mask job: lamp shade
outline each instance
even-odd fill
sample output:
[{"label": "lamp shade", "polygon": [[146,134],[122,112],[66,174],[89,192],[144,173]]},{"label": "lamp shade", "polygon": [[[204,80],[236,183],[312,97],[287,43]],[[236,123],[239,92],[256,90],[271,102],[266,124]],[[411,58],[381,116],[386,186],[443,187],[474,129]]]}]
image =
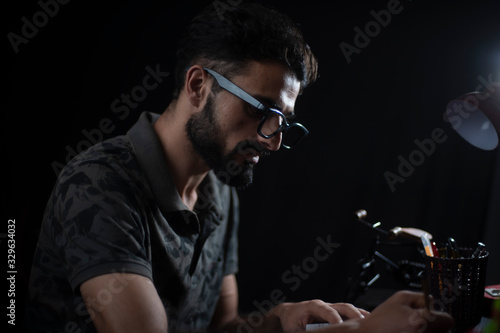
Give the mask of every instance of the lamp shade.
[{"label": "lamp shade", "polygon": [[493,83],[483,91],[479,92],[471,92],[449,102],[444,117],[446,121],[450,122],[452,126],[459,135],[475,147],[485,150],[492,150],[498,147],[500,130],[500,82]]}]

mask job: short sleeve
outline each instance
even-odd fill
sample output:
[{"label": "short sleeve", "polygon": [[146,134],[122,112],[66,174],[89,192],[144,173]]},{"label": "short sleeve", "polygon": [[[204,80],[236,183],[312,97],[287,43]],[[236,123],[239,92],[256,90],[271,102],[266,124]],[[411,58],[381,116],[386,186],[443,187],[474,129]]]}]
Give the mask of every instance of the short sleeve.
[{"label": "short sleeve", "polygon": [[55,221],[58,228],[54,228],[54,239],[58,240],[59,252],[65,264],[71,286],[78,295],[80,285],[87,280],[96,276],[113,273],[135,273],[152,278],[151,266],[147,256],[147,246],[144,242],[146,229],[141,224],[137,209],[137,200],[134,194],[134,187],[128,180],[124,171],[104,163],[93,162],[68,168],[57,187],[58,192],[55,201]]}]

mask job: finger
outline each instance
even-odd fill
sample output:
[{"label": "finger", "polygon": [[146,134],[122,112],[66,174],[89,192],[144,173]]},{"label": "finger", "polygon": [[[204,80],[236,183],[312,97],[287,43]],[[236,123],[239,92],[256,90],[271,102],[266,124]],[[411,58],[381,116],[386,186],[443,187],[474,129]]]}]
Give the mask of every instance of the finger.
[{"label": "finger", "polygon": [[366,317],[370,315],[370,312],[361,308],[358,308],[358,309],[364,317]]},{"label": "finger", "polygon": [[331,324],[334,324],[343,322],[341,315],[339,314],[337,310],[329,306],[329,304],[319,300],[313,300],[309,302],[309,308],[308,313],[316,320],[321,320],[326,321]]},{"label": "finger", "polygon": [[408,323],[412,329],[408,330],[422,333],[441,332],[446,332],[453,327],[454,322],[451,316],[445,313],[433,311],[430,311],[424,308],[422,308],[417,310],[413,310],[412,314],[409,317]]},{"label": "finger", "polygon": [[347,303],[334,303],[332,304],[328,304],[338,312],[339,312],[339,314],[350,319],[360,319],[365,317],[364,313],[368,313],[364,309],[362,313],[362,311],[351,304]]},{"label": "finger", "polygon": [[421,314],[423,318],[427,320],[428,326],[428,332],[446,332],[454,326],[454,321],[452,317],[448,314],[443,312],[433,311],[429,311],[426,309],[421,309]]},{"label": "finger", "polygon": [[412,292],[412,296],[411,294],[412,299],[410,303],[410,306],[416,309],[421,308],[425,308],[427,307],[427,303],[425,294],[420,292]]},{"label": "finger", "polygon": [[398,302],[402,304],[408,304],[411,308],[416,309],[422,308],[426,307],[426,303],[425,296],[423,293],[419,292],[408,291],[404,290],[405,291],[399,291],[394,294],[394,299]]}]

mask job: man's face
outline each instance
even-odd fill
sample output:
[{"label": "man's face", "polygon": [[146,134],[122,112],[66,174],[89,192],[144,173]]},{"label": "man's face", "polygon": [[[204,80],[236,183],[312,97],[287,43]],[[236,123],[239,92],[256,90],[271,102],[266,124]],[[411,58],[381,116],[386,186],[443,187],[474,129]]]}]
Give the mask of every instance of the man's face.
[{"label": "man's face", "polygon": [[[253,177],[253,168],[259,162],[259,158],[279,149],[281,144],[281,133],[269,139],[262,138],[257,132],[258,125],[263,115],[244,101],[223,89],[219,89],[217,94],[210,93],[203,109],[191,117],[186,125],[188,136],[194,148],[222,182],[238,188],[245,188],[251,184]],[[232,78],[232,82],[266,105],[281,110],[286,117],[293,113],[295,102],[299,92],[300,84],[293,74],[284,66],[276,63],[270,63],[250,62],[244,74]],[[212,84],[217,85],[214,79]]]}]

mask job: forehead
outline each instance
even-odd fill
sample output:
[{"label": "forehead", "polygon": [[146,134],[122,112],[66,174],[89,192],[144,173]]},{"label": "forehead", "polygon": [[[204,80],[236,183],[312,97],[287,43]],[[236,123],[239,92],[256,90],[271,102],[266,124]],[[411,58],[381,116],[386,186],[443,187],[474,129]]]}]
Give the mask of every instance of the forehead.
[{"label": "forehead", "polygon": [[232,81],[253,96],[269,106],[278,107],[282,112],[293,113],[295,102],[300,90],[300,83],[292,72],[282,64],[270,62],[262,62],[250,61],[243,74],[233,78]]}]

